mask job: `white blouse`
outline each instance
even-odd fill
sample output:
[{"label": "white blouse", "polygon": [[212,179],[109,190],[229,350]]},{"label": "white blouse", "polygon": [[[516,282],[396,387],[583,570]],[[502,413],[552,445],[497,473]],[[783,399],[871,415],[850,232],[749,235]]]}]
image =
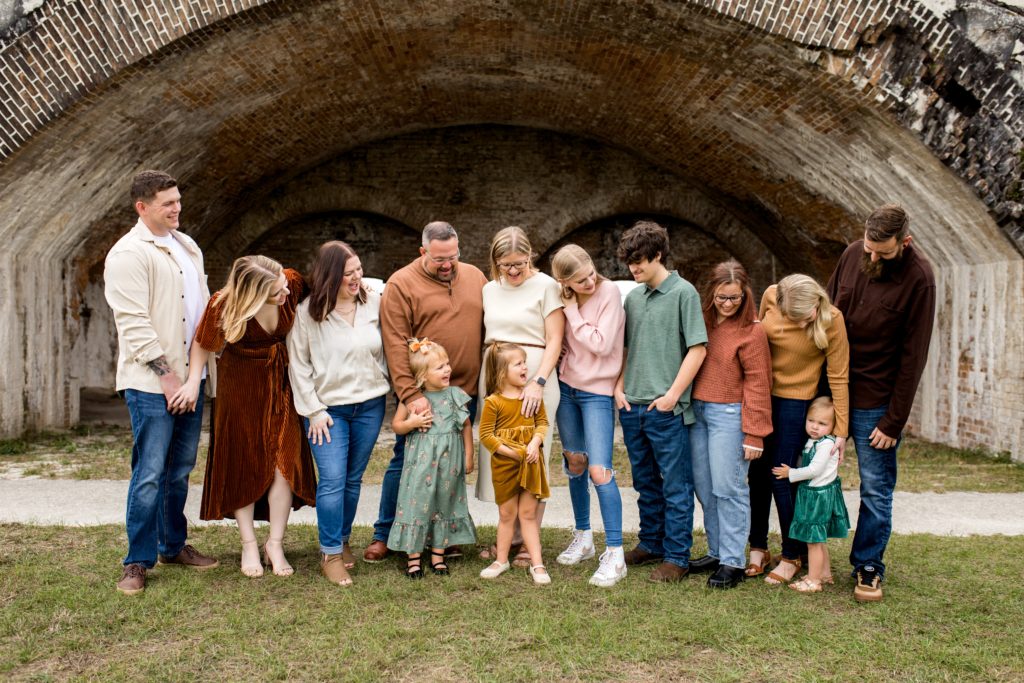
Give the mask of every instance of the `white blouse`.
[{"label": "white blouse", "polygon": [[294,324],[287,338],[289,361],[289,374],[296,411],[312,421],[322,418],[329,406],[348,405],[363,402],[386,394],[390,388],[380,329],[380,295],[370,290],[366,304],[357,304],[353,326],[333,309],[323,322],[317,323],[310,317],[308,300],[299,305]]}]

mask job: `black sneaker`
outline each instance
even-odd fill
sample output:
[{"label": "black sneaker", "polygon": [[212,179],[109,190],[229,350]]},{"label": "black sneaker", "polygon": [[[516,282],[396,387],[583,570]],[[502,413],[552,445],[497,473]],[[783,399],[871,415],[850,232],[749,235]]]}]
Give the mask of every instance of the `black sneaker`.
[{"label": "black sneaker", "polygon": [[881,578],[877,570],[871,565],[866,565],[857,571],[857,580],[854,591],[854,596],[857,601],[862,602],[874,602],[881,601],[883,597],[883,593],[881,585]]}]

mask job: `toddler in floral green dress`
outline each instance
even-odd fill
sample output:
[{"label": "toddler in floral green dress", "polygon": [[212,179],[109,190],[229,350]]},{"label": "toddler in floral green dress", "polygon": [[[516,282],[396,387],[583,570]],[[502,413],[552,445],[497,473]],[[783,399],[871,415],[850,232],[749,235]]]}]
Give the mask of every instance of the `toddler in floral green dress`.
[{"label": "toddler in floral green dress", "polygon": [[468,405],[472,398],[461,389],[450,385],[451,369],[447,352],[441,345],[425,339],[409,341],[410,367],[430,406],[429,412],[413,413],[401,402],[392,422],[394,433],[407,435],[405,457],[399,488],[395,520],[387,542],[388,549],[408,553],[406,576],[415,579],[423,577],[421,552],[429,546],[431,555],[430,567],[434,574],[447,575],[449,571],[443,557],[447,547],[476,543],[475,527],[468,510],[465,475],[473,470],[472,431]]}]

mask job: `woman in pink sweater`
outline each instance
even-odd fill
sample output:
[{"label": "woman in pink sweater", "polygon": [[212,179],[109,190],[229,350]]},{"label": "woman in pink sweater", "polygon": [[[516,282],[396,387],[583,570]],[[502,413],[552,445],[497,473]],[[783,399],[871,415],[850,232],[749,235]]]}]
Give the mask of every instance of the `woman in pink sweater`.
[{"label": "woman in pink sweater", "polygon": [[570,244],[561,248],[552,258],[552,274],[560,285],[566,323],[559,368],[560,396],[556,416],[575,519],[574,539],[556,561],[567,566],[595,556],[590,520],[589,482],[594,481],[606,535],[606,551],[601,555],[599,567],[590,580],[591,585],[610,587],[626,576],[626,568],[622,544],[622,504],[612,465],[612,451],[615,411],[612,393],[622,365],[625,318],[618,287],[597,273],[588,253],[577,245]]},{"label": "woman in pink sweater", "polygon": [[747,272],[737,261],[731,260],[715,266],[702,290],[703,310],[708,334],[707,355],[693,383],[693,407],[697,422],[689,429],[695,494],[702,506],[709,551],[706,556],[690,561],[690,573],[715,571],[708,581],[708,587],[733,588],[745,577],[745,548],[750,526],[750,502],[747,475],[749,462],[761,456],[764,437],[771,433],[771,357],[766,334],[756,317],[756,310]]}]

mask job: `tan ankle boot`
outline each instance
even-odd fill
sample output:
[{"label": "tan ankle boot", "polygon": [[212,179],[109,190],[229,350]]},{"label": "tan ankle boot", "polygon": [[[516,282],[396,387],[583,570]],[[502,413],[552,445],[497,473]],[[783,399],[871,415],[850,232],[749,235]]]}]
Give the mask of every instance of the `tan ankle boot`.
[{"label": "tan ankle boot", "polygon": [[321,571],[326,578],[331,582],[343,586],[348,586],[352,585],[352,580],[347,570],[344,565],[344,560],[342,554],[327,555],[321,554]]}]

